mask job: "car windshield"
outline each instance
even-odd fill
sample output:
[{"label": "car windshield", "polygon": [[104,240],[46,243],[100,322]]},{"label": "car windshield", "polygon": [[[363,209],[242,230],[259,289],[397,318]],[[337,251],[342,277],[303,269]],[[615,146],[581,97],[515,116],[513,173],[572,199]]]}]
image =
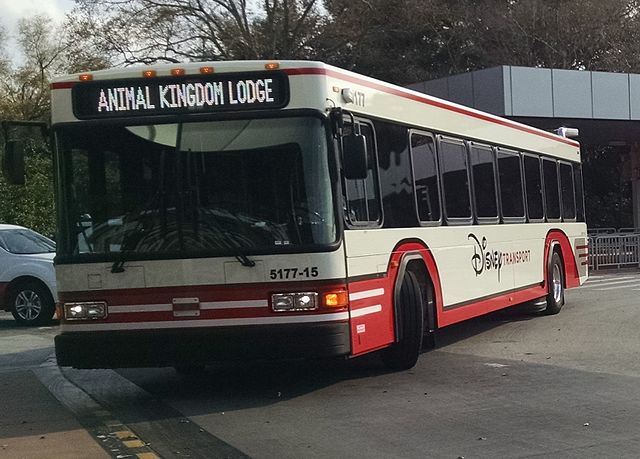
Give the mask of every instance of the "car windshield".
[{"label": "car windshield", "polygon": [[326,134],[321,119],[313,117],[278,118],[132,126],[68,126],[57,131],[58,145],[65,170],[62,180],[63,236],[59,250],[66,255],[106,255],[126,252],[128,256],[178,257],[268,253],[334,243],[336,238],[331,179],[329,171]]},{"label": "car windshield", "polygon": [[29,229],[8,229],[6,230],[0,230],[0,246],[7,251],[16,254],[29,254],[52,253],[56,251],[56,247],[55,242]]}]

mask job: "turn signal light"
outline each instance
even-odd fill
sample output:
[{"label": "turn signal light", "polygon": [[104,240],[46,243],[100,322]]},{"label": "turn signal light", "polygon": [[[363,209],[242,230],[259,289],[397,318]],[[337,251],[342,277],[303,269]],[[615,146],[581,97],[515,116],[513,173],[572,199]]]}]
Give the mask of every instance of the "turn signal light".
[{"label": "turn signal light", "polygon": [[201,67],[200,69],[200,73],[203,74],[213,74],[214,72],[214,67],[208,66],[204,67]]},{"label": "turn signal light", "polygon": [[348,306],[348,292],[343,290],[338,291],[330,292],[324,294],[324,298],[323,305],[327,307],[334,308],[340,308]]},{"label": "turn signal light", "polygon": [[266,63],[264,67],[265,67],[266,70],[275,70],[279,68],[279,63],[275,62],[271,62],[273,63]]},{"label": "turn signal light", "polygon": [[143,77],[147,78],[151,78],[155,77],[157,73],[156,72],[155,70],[146,70],[142,72]]},{"label": "turn signal light", "polygon": [[172,76],[184,76],[185,74],[185,69],[181,68],[175,68],[170,70],[170,72]]},{"label": "turn signal light", "polygon": [[79,76],[79,80],[82,81],[91,81],[93,78],[92,74],[80,74]]}]

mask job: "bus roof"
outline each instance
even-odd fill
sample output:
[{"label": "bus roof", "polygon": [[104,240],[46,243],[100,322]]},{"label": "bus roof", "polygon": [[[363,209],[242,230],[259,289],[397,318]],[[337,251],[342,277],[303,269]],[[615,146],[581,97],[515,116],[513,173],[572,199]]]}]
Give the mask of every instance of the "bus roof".
[{"label": "bus roof", "polygon": [[[216,74],[265,71],[266,66],[276,64],[278,69],[290,77],[325,77],[324,96],[316,98],[316,103],[326,104],[330,94],[332,103],[356,113],[401,122],[438,133],[463,136],[475,140],[496,143],[510,147],[542,152],[579,162],[579,143],[565,137],[504,118],[422,93],[316,61],[284,60],[280,61],[262,60],[257,61],[229,61],[199,62],[116,68],[89,72],[92,81],[128,79],[143,79],[143,71],[153,70],[156,77],[171,77],[173,69],[183,69],[185,75],[200,75],[204,67],[212,68]],[[341,94],[344,89],[361,91],[371,103],[366,106],[357,106],[342,99]],[[55,78],[51,85],[52,89],[68,89],[80,83],[80,73]],[[305,103],[299,102],[299,106],[286,108],[301,108]]]}]

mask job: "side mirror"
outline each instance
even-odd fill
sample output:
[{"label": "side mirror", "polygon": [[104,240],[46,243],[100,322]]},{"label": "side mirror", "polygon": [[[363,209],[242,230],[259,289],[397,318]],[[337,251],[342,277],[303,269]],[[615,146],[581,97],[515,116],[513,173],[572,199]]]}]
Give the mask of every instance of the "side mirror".
[{"label": "side mirror", "polygon": [[346,179],[365,179],[367,176],[368,168],[366,139],[364,135],[352,133],[342,138],[342,148],[343,168]]},{"label": "side mirror", "polygon": [[4,154],[2,160],[2,168],[6,180],[9,184],[18,185],[25,185],[25,158],[24,154],[25,148],[23,141],[9,140],[5,144]]}]

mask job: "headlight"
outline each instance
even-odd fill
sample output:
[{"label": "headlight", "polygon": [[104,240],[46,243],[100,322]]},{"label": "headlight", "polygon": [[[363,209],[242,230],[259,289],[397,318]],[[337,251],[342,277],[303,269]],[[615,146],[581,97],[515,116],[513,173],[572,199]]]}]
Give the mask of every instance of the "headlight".
[{"label": "headlight", "polygon": [[314,310],[318,308],[318,294],[315,292],[304,292],[300,293],[280,293],[272,295],[272,310],[275,312],[301,311]]},{"label": "headlight", "polygon": [[67,320],[87,320],[104,319],[107,315],[107,306],[106,302],[78,302],[74,303],[64,303],[64,318]]}]

